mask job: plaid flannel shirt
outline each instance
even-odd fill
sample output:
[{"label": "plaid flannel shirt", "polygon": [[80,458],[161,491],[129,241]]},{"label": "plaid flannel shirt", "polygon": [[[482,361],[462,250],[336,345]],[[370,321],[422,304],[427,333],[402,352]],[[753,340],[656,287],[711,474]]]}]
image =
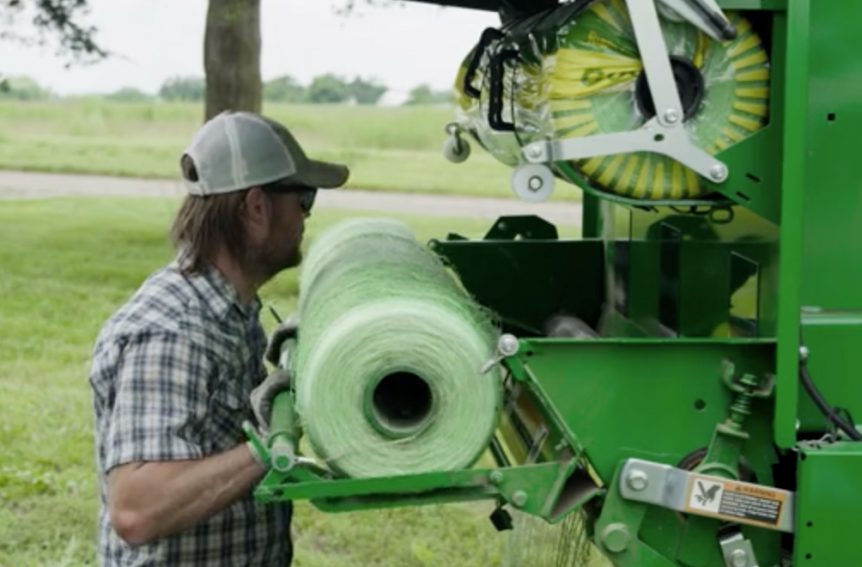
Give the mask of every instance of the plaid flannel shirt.
[{"label": "plaid flannel shirt", "polygon": [[263,355],[266,339],[258,318],[260,302],[244,307],[233,288],[214,267],[203,274],[183,275],[177,261],[151,276],[125,305],[104,325],[95,346],[90,381],[94,396],[97,460],[101,502],[100,519],[100,561],[101,565],[288,565],[291,559],[290,505],[262,505],[254,502],[251,494],[208,519],[177,534],[144,545],[130,546],[113,531],[107,509],[106,475],[117,465],[138,461],[164,461],[201,458],[231,449],[244,440],[240,424],[252,415],[247,395],[264,378]]}]

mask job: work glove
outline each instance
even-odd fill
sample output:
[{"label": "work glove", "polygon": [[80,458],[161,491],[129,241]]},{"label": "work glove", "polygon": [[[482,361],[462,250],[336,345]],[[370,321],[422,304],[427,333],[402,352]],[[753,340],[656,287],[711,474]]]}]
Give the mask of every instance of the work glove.
[{"label": "work glove", "polygon": [[277,327],[270,339],[264,355],[265,359],[275,367],[258,386],[253,389],[248,397],[257,424],[256,428],[249,423],[243,424],[249,439],[248,444],[254,458],[265,470],[270,466],[268,453],[263,445],[268,437],[271,417],[273,400],[277,394],[291,387],[291,374],[289,369],[279,365],[285,341],[295,339],[297,335],[298,325],[298,317],[291,316]]},{"label": "work glove", "polygon": [[267,435],[269,428],[273,400],[277,394],[290,388],[291,382],[291,372],[287,369],[281,368],[277,368],[268,374],[264,381],[252,390],[250,394],[250,404],[258,425],[258,429],[263,436]]},{"label": "work glove", "polygon": [[281,368],[276,368],[256,387],[252,390],[249,397],[251,406],[257,423],[257,428],[247,421],[242,425],[249,440],[247,444],[253,456],[265,471],[270,465],[269,454],[265,446],[268,439],[273,400],[277,394],[290,387],[291,377],[289,370]]},{"label": "work glove", "polygon": [[298,332],[299,318],[295,315],[290,315],[284,322],[280,323],[272,335],[267,346],[264,359],[274,366],[278,366],[284,342],[290,339],[296,339]]},{"label": "work glove", "polygon": [[272,402],[276,394],[289,388],[291,381],[290,369],[279,365],[285,341],[296,339],[298,328],[298,317],[291,315],[284,322],[280,323],[272,335],[266,348],[265,359],[276,367],[250,394],[250,403],[261,433],[265,434],[269,427],[272,406]]}]

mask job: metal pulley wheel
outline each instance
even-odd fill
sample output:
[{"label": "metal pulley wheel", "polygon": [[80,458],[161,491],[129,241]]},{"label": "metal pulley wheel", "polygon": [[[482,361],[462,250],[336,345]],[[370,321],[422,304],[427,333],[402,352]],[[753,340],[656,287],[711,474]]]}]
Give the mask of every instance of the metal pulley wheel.
[{"label": "metal pulley wheel", "polygon": [[446,126],[446,131],[449,136],[444,143],[443,148],[443,154],[446,159],[453,163],[462,163],[468,158],[471,152],[471,148],[469,142],[461,136],[461,131],[456,124],[451,123]]},{"label": "metal pulley wheel", "polygon": [[546,166],[538,164],[527,164],[519,166],[513,170],[511,178],[511,186],[514,193],[522,200],[528,202],[541,202],[547,200],[553,192],[554,184],[554,176],[551,170]]}]

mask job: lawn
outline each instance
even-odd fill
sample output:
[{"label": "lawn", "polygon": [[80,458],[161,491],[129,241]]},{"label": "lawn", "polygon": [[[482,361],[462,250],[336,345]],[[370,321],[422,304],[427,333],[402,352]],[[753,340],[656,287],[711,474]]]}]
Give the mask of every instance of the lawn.
[{"label": "lawn", "polygon": [[[165,199],[72,199],[0,201],[0,396],[0,566],[59,565],[94,565],[97,500],[95,482],[91,403],[87,379],[89,352],[100,325],[133,291],[146,276],[172,258],[171,249],[164,235],[177,202]],[[401,565],[507,565],[522,556],[524,565],[542,565],[541,553],[553,553],[559,533],[550,527],[520,531],[530,536],[531,547],[512,539],[510,533],[498,534],[486,518],[492,507],[487,503],[325,515],[305,503],[298,503],[294,530],[298,566]],[[469,236],[482,235],[488,223],[469,219],[406,218],[422,240],[454,230]],[[296,299],[296,272],[286,272],[261,290],[262,299],[284,313],[290,312]],[[307,230],[308,239],[349,213],[322,212],[313,216]]]},{"label": "lawn", "polygon": [[[179,156],[203,120],[201,104],[156,102],[138,103],[111,102],[96,98],[74,98],[45,102],[0,101],[0,169],[12,169],[161,178],[177,178]],[[268,104],[262,112],[286,124],[311,155],[348,164],[352,171],[350,187],[372,190],[512,197],[509,182],[511,170],[496,161],[474,143],[471,158],[463,164],[453,164],[443,159],[441,150],[445,137],[444,126],[453,119],[454,109],[448,106],[372,107],[337,105],[304,105]],[[555,198],[580,200],[580,190],[560,183]]]}]

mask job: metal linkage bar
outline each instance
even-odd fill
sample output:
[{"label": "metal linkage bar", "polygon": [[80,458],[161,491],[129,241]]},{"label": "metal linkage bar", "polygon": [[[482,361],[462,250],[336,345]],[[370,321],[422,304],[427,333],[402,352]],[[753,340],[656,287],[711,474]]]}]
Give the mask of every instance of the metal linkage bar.
[{"label": "metal linkage bar", "polygon": [[650,1],[638,0],[627,0],[627,6],[650,91],[655,104],[656,116],[660,125],[670,128],[675,128],[681,126],[683,119],[682,106],[671,67],[667,48],[663,37],[655,3]]},{"label": "metal linkage bar", "polygon": [[724,181],[728,175],[728,169],[723,163],[693,144],[683,128],[662,126],[656,119],[652,119],[638,130],[532,143],[524,147],[523,152],[528,161],[535,164],[556,161],[584,159],[597,156],[646,151],[666,155],[678,161],[703,176],[717,182]]},{"label": "metal linkage bar", "polygon": [[624,499],[652,504],[681,512],[723,520],[728,522],[752,525],[768,529],[786,532],[794,532],[794,493],[782,489],[695,473],[663,464],[637,459],[628,459],[621,472],[620,493]]}]

